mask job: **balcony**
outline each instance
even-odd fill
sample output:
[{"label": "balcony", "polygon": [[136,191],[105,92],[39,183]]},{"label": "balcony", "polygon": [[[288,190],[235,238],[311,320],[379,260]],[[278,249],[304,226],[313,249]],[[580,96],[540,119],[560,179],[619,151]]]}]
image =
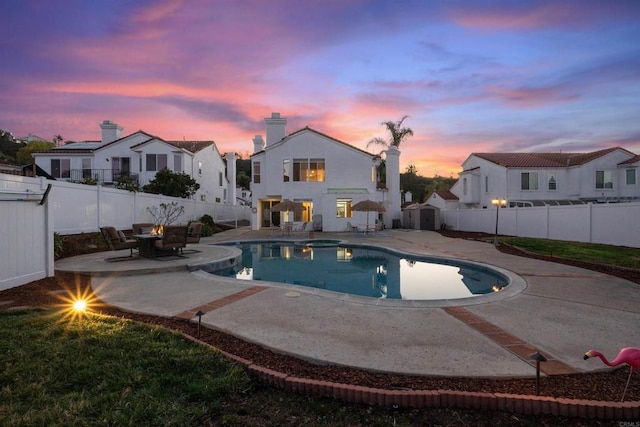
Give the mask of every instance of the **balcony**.
[{"label": "balcony", "polygon": [[69,181],[78,182],[82,182],[86,180],[94,179],[98,185],[111,185],[122,176],[128,176],[131,180],[137,184],[139,184],[139,178],[138,174],[134,174],[127,171],[108,169],[72,169],[65,174],[63,173],[62,178],[68,178]]}]

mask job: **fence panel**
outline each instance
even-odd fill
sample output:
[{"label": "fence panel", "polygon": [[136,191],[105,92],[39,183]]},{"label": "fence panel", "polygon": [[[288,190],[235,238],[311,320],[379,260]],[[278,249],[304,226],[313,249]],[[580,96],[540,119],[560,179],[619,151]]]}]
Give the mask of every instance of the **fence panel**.
[{"label": "fence panel", "polygon": [[[609,204],[596,204],[499,209],[499,234],[571,241],[599,243],[633,247],[640,247],[640,203],[613,203]],[[495,209],[457,209],[441,211],[441,217],[449,227],[463,231],[495,233]]]}]

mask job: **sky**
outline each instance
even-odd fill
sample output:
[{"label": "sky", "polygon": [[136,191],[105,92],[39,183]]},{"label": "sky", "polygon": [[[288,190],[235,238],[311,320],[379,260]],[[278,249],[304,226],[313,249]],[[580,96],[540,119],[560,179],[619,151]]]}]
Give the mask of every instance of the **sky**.
[{"label": "sky", "polygon": [[413,164],[421,176],[457,176],[463,162],[472,152],[585,152],[619,145],[640,155],[640,1],[592,0],[502,0],[396,1],[368,0],[157,0],[23,0],[1,2],[2,30],[0,40],[0,127],[21,138],[30,133],[51,140],[56,134],[73,141],[100,139],[100,122],[109,119],[124,127],[123,136],[141,130],[168,140],[214,140],[222,153],[234,151],[246,156],[253,150],[252,137],[265,134],[264,119],[276,111],[287,118],[287,134],[307,126],[362,149],[378,154],[382,147],[366,147],[371,138],[388,136],[381,122],[409,117],[404,122],[415,134],[400,145],[402,170]]}]

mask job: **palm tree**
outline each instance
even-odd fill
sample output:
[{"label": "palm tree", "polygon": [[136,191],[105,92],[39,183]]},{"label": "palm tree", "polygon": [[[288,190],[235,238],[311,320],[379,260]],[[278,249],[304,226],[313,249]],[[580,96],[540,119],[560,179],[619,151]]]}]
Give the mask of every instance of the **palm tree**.
[{"label": "palm tree", "polygon": [[408,117],[406,114],[403,118],[396,122],[390,121],[380,123],[385,126],[391,135],[391,140],[386,140],[382,138],[378,137],[371,139],[367,144],[367,148],[371,145],[381,145],[387,148],[394,146],[399,149],[400,144],[410,136],[413,136],[413,130],[410,128],[403,128],[402,124]]}]

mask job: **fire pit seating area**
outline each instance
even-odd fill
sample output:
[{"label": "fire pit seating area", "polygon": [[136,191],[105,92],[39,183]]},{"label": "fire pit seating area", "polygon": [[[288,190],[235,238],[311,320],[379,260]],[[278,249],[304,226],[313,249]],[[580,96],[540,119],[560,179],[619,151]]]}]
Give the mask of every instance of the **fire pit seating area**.
[{"label": "fire pit seating area", "polygon": [[188,227],[183,225],[168,225],[164,227],[162,238],[155,241],[156,256],[171,255],[176,255],[179,251],[181,254],[187,243],[187,235]]},{"label": "fire pit seating area", "polygon": [[100,227],[101,233],[107,244],[110,250],[115,251],[126,249],[130,249],[130,255],[126,257],[116,257],[106,259],[109,261],[113,261],[124,260],[133,258],[134,253],[134,249],[138,249],[138,240],[127,238],[123,232],[115,229],[115,227],[110,226]]}]

